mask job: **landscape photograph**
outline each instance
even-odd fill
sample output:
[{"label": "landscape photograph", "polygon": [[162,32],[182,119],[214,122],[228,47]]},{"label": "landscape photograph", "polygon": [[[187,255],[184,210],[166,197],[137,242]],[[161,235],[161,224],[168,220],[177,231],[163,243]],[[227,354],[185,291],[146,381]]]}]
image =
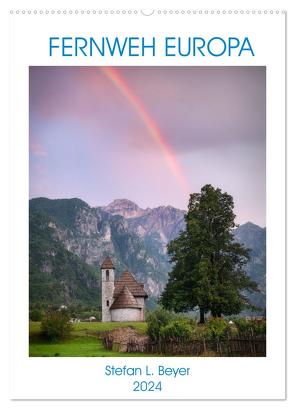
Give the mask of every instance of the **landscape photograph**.
[{"label": "landscape photograph", "polygon": [[267,321],[266,289],[266,69],[262,66],[74,66],[31,66],[29,72],[29,267],[28,356],[33,357],[140,357],[177,356],[200,357],[265,357]]}]

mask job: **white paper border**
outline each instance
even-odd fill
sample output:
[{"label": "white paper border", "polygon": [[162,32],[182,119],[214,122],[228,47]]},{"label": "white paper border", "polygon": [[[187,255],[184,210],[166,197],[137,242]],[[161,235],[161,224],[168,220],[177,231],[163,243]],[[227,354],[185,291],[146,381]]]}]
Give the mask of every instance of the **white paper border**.
[{"label": "white paper border", "polygon": [[[266,13],[245,16],[246,14],[225,15],[209,14],[194,16],[199,32],[219,31],[228,36],[228,27],[237,31],[245,26],[257,42],[256,57],[253,61],[221,58],[207,60],[201,65],[267,65],[267,270],[268,358],[196,358],[197,368],[195,379],[184,384],[167,383],[167,391],[156,398],[225,399],[283,399],[285,395],[284,325],[285,293],[284,287],[285,207],[284,201],[285,193],[285,132],[285,94],[284,83],[285,79],[284,16]],[[20,399],[64,399],[135,398],[126,389],[131,380],[125,379],[115,383],[108,381],[109,389],[103,382],[100,360],[107,358],[65,358],[61,359],[39,358],[28,358],[28,334],[27,311],[28,278],[26,270],[28,265],[27,241],[28,189],[28,65],[65,65],[64,59],[50,61],[44,46],[44,38],[52,34],[52,17],[43,14],[31,15],[25,13],[12,16],[11,69],[12,119],[11,128],[11,166],[12,188],[11,201],[13,218],[12,223],[12,243],[17,257],[13,254],[11,274],[12,301],[11,306],[12,338],[12,397]],[[78,21],[82,33],[91,27],[90,16],[59,16],[60,21],[55,20],[54,34],[70,29],[73,34]],[[179,15],[174,14],[165,20],[174,24],[173,30],[183,33],[189,24],[182,15],[183,25],[179,27]],[[159,363],[179,366],[179,358],[161,358]],[[122,59],[116,63],[105,58],[103,64],[108,65],[129,65],[130,61]],[[140,19],[131,22],[135,30],[143,31],[145,23]],[[112,26],[118,28],[121,22],[119,16],[112,15]],[[166,61],[144,61],[146,65],[168,65]],[[78,373],[78,382],[77,386],[71,376]],[[84,65],[85,61],[76,61],[70,65]],[[196,61],[186,60],[184,65],[194,65]],[[190,363],[193,358],[181,358],[181,366],[188,359]],[[131,366],[131,360],[138,360],[142,358],[125,358]],[[50,377],[51,385],[49,390],[46,377]],[[161,19],[161,29],[168,27]],[[149,361],[158,358],[144,358],[145,363]],[[113,358],[118,365],[121,358]],[[241,372],[245,373],[245,380],[241,379]],[[150,18],[165,18],[159,15]],[[198,372],[206,382],[198,377]],[[225,385],[230,383],[230,391]],[[95,385],[101,385],[98,391]],[[146,395],[137,398],[146,399]],[[232,20],[225,23],[225,18]],[[238,373],[239,377],[230,375]],[[130,65],[136,65],[133,60]],[[198,385],[198,391],[193,385]]]}]

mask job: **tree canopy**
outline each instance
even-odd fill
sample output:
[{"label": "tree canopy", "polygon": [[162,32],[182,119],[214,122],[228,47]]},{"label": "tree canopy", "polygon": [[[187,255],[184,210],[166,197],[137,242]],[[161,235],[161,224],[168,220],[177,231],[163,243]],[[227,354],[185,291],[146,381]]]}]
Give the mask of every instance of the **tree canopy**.
[{"label": "tree canopy", "polygon": [[235,222],[234,205],[232,196],[208,184],[202,188],[200,193],[194,193],[190,195],[187,214],[185,219],[187,228],[175,239],[168,244],[168,253],[173,266],[168,282],[160,300],[164,307],[178,312],[191,310],[199,306],[200,311],[200,321],[204,323],[204,314],[210,311],[214,317],[240,313],[243,308],[252,306],[246,296],[246,291],[257,291],[257,284],[249,278],[244,269],[249,259],[249,250],[234,240],[233,229],[237,226]]}]

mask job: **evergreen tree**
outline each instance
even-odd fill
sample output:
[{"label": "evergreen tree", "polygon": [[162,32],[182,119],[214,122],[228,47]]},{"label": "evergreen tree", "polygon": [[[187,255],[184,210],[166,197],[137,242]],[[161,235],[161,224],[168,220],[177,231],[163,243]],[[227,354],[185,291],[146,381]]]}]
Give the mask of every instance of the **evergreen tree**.
[{"label": "evergreen tree", "polygon": [[188,206],[188,212],[186,216],[186,229],[175,239],[168,244],[168,253],[173,266],[167,285],[161,297],[161,302],[164,307],[178,311],[188,311],[199,306],[200,312],[200,322],[204,322],[204,314],[209,311],[215,317],[219,317],[223,314],[227,315],[240,313],[243,308],[251,306],[245,295],[246,291],[257,291],[257,284],[248,277],[244,269],[249,259],[249,250],[234,240],[233,229],[238,226],[235,223],[234,204],[232,196],[210,185],[205,185],[199,193],[191,194]]}]

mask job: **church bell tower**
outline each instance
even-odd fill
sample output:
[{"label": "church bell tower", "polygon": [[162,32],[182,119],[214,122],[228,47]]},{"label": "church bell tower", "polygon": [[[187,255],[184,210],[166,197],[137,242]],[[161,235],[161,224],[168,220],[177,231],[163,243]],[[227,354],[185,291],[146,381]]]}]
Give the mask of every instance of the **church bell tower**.
[{"label": "church bell tower", "polygon": [[110,257],[106,257],[104,261],[101,266],[101,288],[102,294],[101,298],[102,304],[102,322],[108,322],[112,320],[111,316],[111,312],[110,308],[113,302],[114,284],[114,272],[115,268],[112,261]]}]

